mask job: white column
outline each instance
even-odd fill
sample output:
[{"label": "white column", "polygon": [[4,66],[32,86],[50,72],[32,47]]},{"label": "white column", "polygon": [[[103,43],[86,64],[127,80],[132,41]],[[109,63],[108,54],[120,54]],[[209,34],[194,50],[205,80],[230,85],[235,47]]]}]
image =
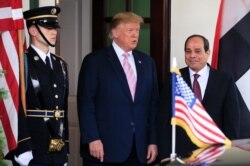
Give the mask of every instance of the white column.
[{"label": "white column", "polygon": [[40,8],[42,6],[54,6],[55,5],[55,1],[57,0],[45,0],[47,1],[43,0],[39,0],[39,4]]},{"label": "white column", "polygon": [[[30,0],[23,0],[22,3],[23,11],[29,10],[30,6]],[[29,35],[26,27],[26,23],[25,26],[25,36],[24,36],[26,40],[26,45],[29,46]]]},{"label": "white column", "polygon": [[[46,6],[55,6],[55,4],[56,0],[39,0],[39,7]],[[55,47],[50,47],[50,51],[53,53],[55,53]]]},{"label": "white column", "polygon": [[30,0],[23,0],[22,3],[23,11],[25,11],[29,9],[30,4]]}]

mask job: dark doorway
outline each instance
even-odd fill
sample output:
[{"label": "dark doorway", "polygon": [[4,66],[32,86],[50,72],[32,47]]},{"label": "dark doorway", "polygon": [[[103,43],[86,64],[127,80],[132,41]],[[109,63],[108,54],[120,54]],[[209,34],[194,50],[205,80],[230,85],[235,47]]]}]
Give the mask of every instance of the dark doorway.
[{"label": "dark doorway", "polygon": [[113,15],[118,12],[123,11],[132,11],[142,16],[144,19],[145,24],[141,27],[142,29],[140,36],[141,41],[139,41],[138,48],[140,50],[147,53],[154,58],[157,68],[158,79],[159,83],[159,87],[161,87],[163,82],[165,73],[169,71],[170,65],[170,18],[171,0],[93,0],[93,31],[92,50],[94,51],[106,46],[111,43],[108,39],[108,25],[111,20]]}]

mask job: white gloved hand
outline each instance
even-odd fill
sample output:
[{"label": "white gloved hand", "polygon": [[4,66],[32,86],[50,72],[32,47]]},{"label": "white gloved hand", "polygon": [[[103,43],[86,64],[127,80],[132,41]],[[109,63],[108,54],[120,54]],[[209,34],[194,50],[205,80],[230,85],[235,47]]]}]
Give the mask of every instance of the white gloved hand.
[{"label": "white gloved hand", "polygon": [[14,156],[16,162],[21,166],[28,166],[29,162],[33,159],[33,156],[32,151],[29,151],[25,152],[19,155],[18,157]]}]

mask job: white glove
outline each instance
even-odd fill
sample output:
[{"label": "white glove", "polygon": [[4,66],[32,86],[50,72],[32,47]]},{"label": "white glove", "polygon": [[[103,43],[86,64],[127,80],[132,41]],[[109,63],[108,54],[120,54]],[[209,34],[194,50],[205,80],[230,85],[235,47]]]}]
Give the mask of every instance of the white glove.
[{"label": "white glove", "polygon": [[18,157],[14,156],[16,162],[21,166],[28,166],[29,162],[33,159],[33,156],[32,151],[29,151],[25,152],[19,155]]}]

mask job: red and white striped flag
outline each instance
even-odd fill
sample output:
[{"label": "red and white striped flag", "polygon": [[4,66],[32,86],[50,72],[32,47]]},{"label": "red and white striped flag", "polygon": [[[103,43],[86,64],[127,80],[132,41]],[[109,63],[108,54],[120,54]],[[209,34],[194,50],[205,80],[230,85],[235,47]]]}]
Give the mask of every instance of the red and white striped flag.
[{"label": "red and white striped flag", "polygon": [[18,30],[24,29],[24,23],[22,9],[22,0],[0,0],[0,70],[7,72],[0,77],[0,87],[8,91],[7,98],[0,100],[0,116],[1,120],[0,122],[0,126],[3,130],[4,144],[3,150],[4,156],[10,151],[16,148],[17,144],[18,134],[18,119],[19,97],[19,61],[18,48],[19,50],[18,41]]},{"label": "red and white striped flag", "polygon": [[214,144],[226,144],[227,146],[231,146],[231,142],[217,126],[200,102],[195,96],[190,88],[181,76],[175,73],[172,73],[172,80],[173,104],[173,110],[172,125],[178,125],[182,127],[186,132],[193,143],[200,147],[207,147]]}]

